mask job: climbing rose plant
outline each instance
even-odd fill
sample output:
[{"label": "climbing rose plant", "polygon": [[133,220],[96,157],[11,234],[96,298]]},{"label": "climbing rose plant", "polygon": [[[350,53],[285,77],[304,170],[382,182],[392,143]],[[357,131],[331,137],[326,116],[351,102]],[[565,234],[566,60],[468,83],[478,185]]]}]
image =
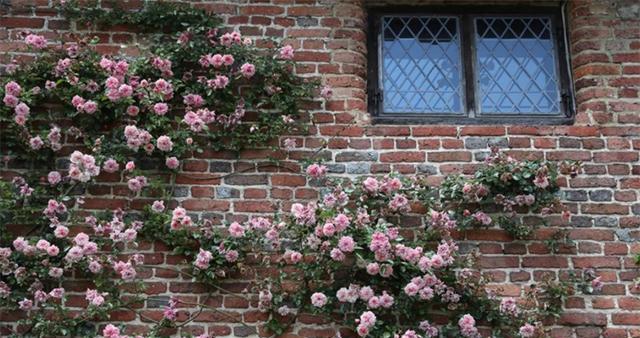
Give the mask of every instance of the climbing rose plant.
[{"label": "climbing rose plant", "polygon": [[[539,198],[557,205],[557,200],[549,198],[553,193],[552,184],[540,185],[518,182],[524,188],[516,189],[508,184],[479,186],[495,173],[498,178],[509,173],[520,174],[515,168],[525,168],[538,172],[530,181],[549,179],[547,175],[553,164],[533,161],[517,161],[495,150],[487,159],[486,166],[471,178],[453,176],[446,179],[440,188],[430,188],[418,179],[392,175],[354,180],[334,179],[327,182],[330,188],[318,203],[293,204],[286,231],[290,244],[283,254],[283,267],[293,265],[297,269],[287,273],[273,288],[284,292],[272,302],[273,309],[282,315],[290,314],[289,304],[318,313],[339,313],[360,337],[400,337],[404,338],[427,337],[533,337],[544,336],[544,318],[560,311],[555,297],[567,292],[560,285],[532,286],[519,302],[513,298],[499,298],[476,267],[476,253],[462,254],[454,236],[474,223],[488,225],[492,219],[479,201],[500,195],[499,201],[527,199]],[[601,283],[592,272],[588,272],[574,282],[581,289],[589,293],[601,287]],[[473,201],[476,206],[474,212],[449,207],[456,189],[461,191],[457,201]],[[321,178],[326,168],[315,163],[306,170],[312,177]],[[287,285],[294,280],[305,280],[303,287],[292,293]],[[560,294],[549,295],[551,287]]]},{"label": "climbing rose plant", "polygon": [[[296,131],[302,103],[311,99],[316,84],[293,75],[295,49],[287,45],[254,46],[254,41],[234,31],[221,30],[211,16],[203,11],[168,3],[153,3],[140,12],[131,13],[90,8],[83,12],[74,1],[69,1],[60,9],[70,17],[92,17],[94,22],[107,25],[120,23],[154,27],[168,33],[149,37],[154,42],[138,57],[102,55],[96,51],[96,40],[89,37],[71,43],[57,44],[36,33],[24,32],[24,41],[36,58],[32,62],[9,66],[0,90],[3,103],[0,107],[0,140],[3,163],[9,167],[1,184],[0,241],[0,307],[24,311],[20,335],[95,335],[97,327],[87,324],[108,319],[108,314],[115,310],[136,311],[144,299],[144,280],[149,277],[144,256],[138,252],[141,232],[150,240],[159,240],[174,246],[180,254],[195,258],[190,276],[213,283],[239,268],[246,249],[262,240],[274,247],[279,239],[270,230],[270,223],[256,219],[243,225],[230,224],[230,236],[207,220],[194,220],[171,200],[171,191],[183,158],[197,156],[205,151],[236,150],[246,147],[269,145],[276,136]],[[115,193],[127,199],[126,205],[93,213],[84,210],[84,196],[98,182],[123,182],[127,187]],[[157,323],[148,334],[153,336],[177,319],[178,300],[173,299],[167,304],[164,319],[150,321]],[[90,281],[86,290],[69,290],[63,286],[67,277]],[[103,335],[113,337],[118,330],[111,324]],[[182,322],[188,324],[198,314],[194,313]],[[79,312],[72,307],[86,305],[86,311]],[[150,175],[151,167],[161,172]]]},{"label": "climbing rose plant", "polygon": [[[542,316],[553,311],[544,296],[566,294],[566,287],[533,288],[519,307],[513,299],[499,300],[485,286],[470,258],[460,254],[453,234],[469,226],[492,226],[494,215],[524,206],[532,213],[560,211],[561,206],[553,197],[557,191],[555,167],[548,163],[509,160],[496,153],[476,177],[448,177],[438,193],[415,180],[393,176],[339,183],[319,203],[295,204],[290,215],[252,218],[246,222],[220,225],[208,219],[195,219],[172,198],[175,181],[183,160],[209,150],[235,150],[267,144],[277,136],[296,131],[301,102],[311,99],[314,85],[292,74],[294,50],[290,45],[255,48],[254,43],[237,32],[220,30],[205,12],[166,3],[153,3],[140,12],[105,11],[98,8],[79,9],[72,0],[61,8],[69,18],[90,18],[96,24],[134,24],[167,32],[154,37],[151,46],[138,57],[114,57],[99,55],[91,38],[58,45],[27,31],[23,38],[37,58],[30,63],[12,66],[0,89],[1,150],[6,171],[0,186],[0,309],[14,311],[21,327],[14,335],[127,337],[124,327],[108,319],[113,311],[132,311],[151,324],[145,337],[169,336],[198,317],[202,310],[218,311],[206,302],[216,292],[231,293],[219,283],[231,274],[243,273],[260,253],[255,248],[262,249],[281,258],[282,275],[254,284],[260,310],[272,313],[267,327],[279,333],[290,316],[305,310],[341,314],[361,337],[429,337],[439,333],[478,337],[480,324],[489,323],[496,335],[531,337],[542,330]],[[174,296],[166,302],[161,318],[148,318],[139,310],[147,298],[145,280],[163,268],[209,286],[210,293],[195,303]],[[85,203],[85,194],[103,184],[123,183],[112,191],[126,200],[125,205],[93,212]],[[184,258],[186,265],[180,268],[154,266],[140,249],[154,241],[163,242]],[[327,168],[315,163],[306,170],[313,179],[323,180]],[[601,287],[598,277],[584,273],[590,289]],[[69,280],[86,282],[81,289],[67,287]],[[300,275],[305,284],[287,284]],[[329,97],[332,89],[324,87],[319,94]],[[196,310],[182,310],[184,304]]]}]

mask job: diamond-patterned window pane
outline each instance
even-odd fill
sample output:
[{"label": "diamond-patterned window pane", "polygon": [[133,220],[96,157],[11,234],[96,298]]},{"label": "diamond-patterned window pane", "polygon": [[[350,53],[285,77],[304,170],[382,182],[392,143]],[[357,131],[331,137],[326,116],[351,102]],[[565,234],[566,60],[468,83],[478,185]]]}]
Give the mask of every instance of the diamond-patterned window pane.
[{"label": "diamond-patterned window pane", "polygon": [[538,114],[558,114],[560,110],[559,80],[556,68],[556,56],[551,27],[551,20],[546,17],[484,17],[475,19],[476,35],[478,85],[478,97],[481,113],[490,114],[510,113],[523,114],[533,113]]},{"label": "diamond-patterned window pane", "polygon": [[389,113],[462,113],[462,97],[461,64],[458,19],[454,17],[432,16],[387,16],[382,18],[381,85],[384,94],[383,111]]}]

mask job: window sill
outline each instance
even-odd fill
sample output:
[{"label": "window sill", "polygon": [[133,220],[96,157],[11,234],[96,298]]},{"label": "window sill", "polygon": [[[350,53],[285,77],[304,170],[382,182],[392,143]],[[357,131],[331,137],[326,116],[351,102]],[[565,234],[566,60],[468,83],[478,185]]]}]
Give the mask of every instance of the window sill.
[{"label": "window sill", "polygon": [[372,124],[383,124],[406,125],[414,124],[419,125],[429,124],[463,125],[571,125],[575,120],[571,117],[560,117],[556,116],[550,117],[537,117],[525,116],[521,117],[513,116],[482,117],[478,118],[473,118],[449,116],[408,116],[372,116]]}]

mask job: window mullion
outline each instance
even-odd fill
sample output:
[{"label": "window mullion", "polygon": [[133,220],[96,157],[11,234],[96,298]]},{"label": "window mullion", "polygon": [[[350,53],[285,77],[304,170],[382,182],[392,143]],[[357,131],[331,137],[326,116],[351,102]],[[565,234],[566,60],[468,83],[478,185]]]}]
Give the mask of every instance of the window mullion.
[{"label": "window mullion", "polygon": [[461,16],[461,24],[462,28],[461,37],[462,39],[461,44],[461,48],[463,64],[463,77],[465,85],[464,88],[466,111],[467,116],[474,119],[477,115],[475,91],[476,80],[474,70],[474,55],[475,51],[474,44],[474,38],[473,19],[471,15],[467,14]]}]

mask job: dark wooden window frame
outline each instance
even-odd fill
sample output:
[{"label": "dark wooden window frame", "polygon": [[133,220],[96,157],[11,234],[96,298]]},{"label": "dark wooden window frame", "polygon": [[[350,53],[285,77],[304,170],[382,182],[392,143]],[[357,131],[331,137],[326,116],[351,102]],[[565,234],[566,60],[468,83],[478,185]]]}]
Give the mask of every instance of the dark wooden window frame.
[{"label": "dark wooden window frame", "polygon": [[[374,123],[387,124],[518,124],[550,125],[573,124],[575,111],[574,91],[571,77],[569,52],[567,46],[566,24],[561,6],[438,6],[418,7],[395,6],[391,7],[370,8],[368,12],[368,32],[367,37],[368,59],[368,109]],[[561,115],[539,114],[477,114],[477,100],[475,64],[476,53],[474,19],[478,17],[497,16],[536,16],[550,16],[556,55],[556,66],[560,88],[561,104]],[[457,16],[459,20],[462,69],[463,103],[463,115],[446,114],[392,113],[384,113],[383,106],[384,94],[380,88],[379,65],[381,30],[381,17],[386,16],[415,16],[431,14]]]}]

